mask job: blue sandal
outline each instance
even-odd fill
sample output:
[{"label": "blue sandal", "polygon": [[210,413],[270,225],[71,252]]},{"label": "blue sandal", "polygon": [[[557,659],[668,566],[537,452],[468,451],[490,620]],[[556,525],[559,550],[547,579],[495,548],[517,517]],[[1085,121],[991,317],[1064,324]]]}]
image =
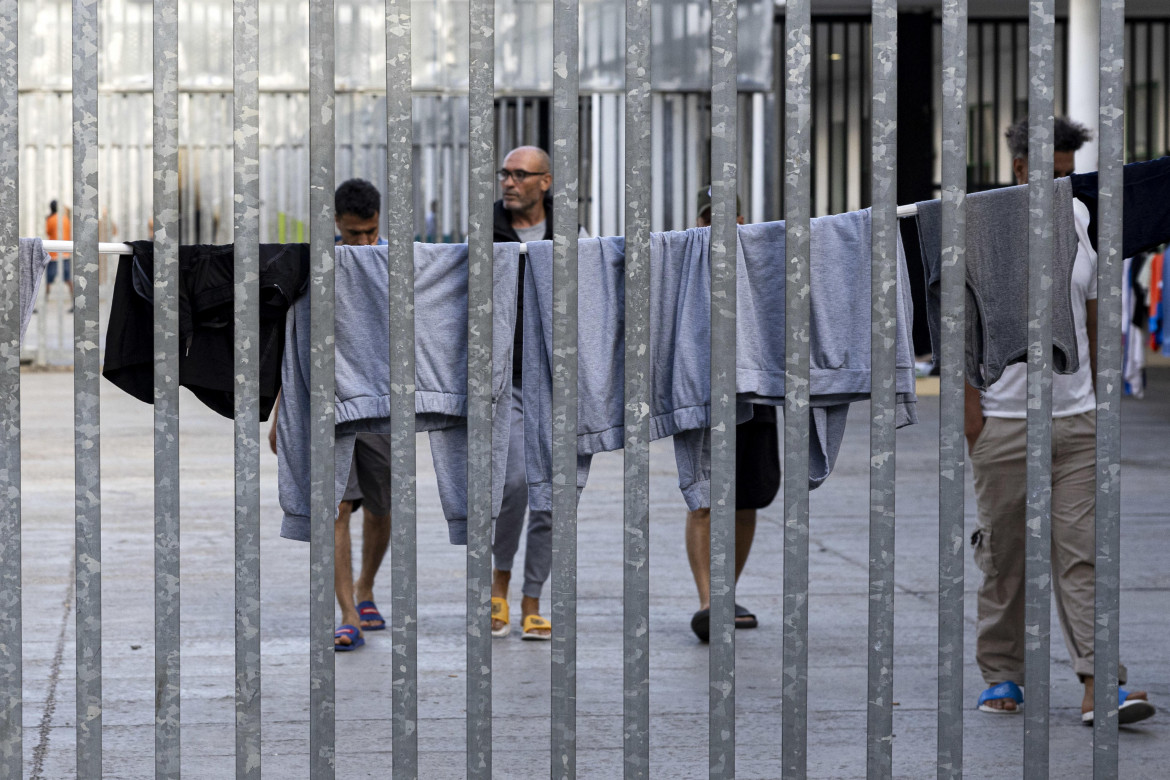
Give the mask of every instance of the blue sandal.
[{"label": "blue sandal", "polygon": [[[1128,699],[1129,692],[1119,686],[1118,691],[1119,704],[1118,719],[1119,725],[1131,724],[1151,717],[1156,711],[1155,706],[1145,699]],[[1082,714],[1082,723],[1087,726],[1092,726],[1094,721],[1094,712],[1090,711]]]},{"label": "blue sandal", "polygon": [[[1011,681],[1007,681],[990,687],[981,693],[978,702],[978,710],[994,714],[1016,714],[1022,711],[1020,706],[1024,700],[1023,692],[1017,684]],[[1017,704],[1016,708],[1011,710],[991,707],[986,702],[1001,699],[1011,699]]]},{"label": "blue sandal", "polygon": [[361,622],[372,622],[377,624],[373,625],[362,626],[363,631],[377,631],[386,629],[386,622],[373,601],[364,601],[357,604],[357,609]]},{"label": "blue sandal", "polygon": [[[365,641],[364,637],[360,635],[358,628],[352,625],[347,624],[339,627],[335,632],[335,641],[334,650],[340,652],[352,651],[364,645]],[[350,640],[349,644],[338,644],[336,639],[347,638]]]}]

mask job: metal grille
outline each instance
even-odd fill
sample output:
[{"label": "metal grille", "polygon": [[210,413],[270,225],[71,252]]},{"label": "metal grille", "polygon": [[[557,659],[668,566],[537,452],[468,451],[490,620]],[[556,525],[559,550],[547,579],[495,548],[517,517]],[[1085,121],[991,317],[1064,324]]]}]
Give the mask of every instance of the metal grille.
[{"label": "metal grille", "polygon": [[[556,203],[553,319],[553,514],[554,514],[549,777],[573,778],[585,767],[578,739],[577,334],[589,312],[578,312],[577,238],[585,124],[593,127],[591,160],[618,160],[608,146],[619,138],[591,113],[621,111],[622,176],[592,190],[623,196],[624,210],[609,203],[590,222],[605,232],[620,227],[627,234],[623,531],[623,772],[628,779],[650,776],[649,230],[665,221],[663,202],[678,215],[694,204],[650,197],[692,198],[695,182],[663,177],[681,174],[656,146],[656,132],[710,123],[704,170],[712,188],[711,290],[712,514],[708,756],[710,777],[733,777],[737,769],[734,532],[737,255],[734,199],[764,191],[744,170],[764,168],[755,140],[770,115],[757,99],[740,95],[739,43],[747,31],[734,0],[713,0],[709,23],[709,103],[690,94],[653,95],[650,0],[626,0],[623,100],[582,99],[578,0],[556,0],[551,24],[551,100],[494,97],[496,7],[491,0],[470,0],[467,125],[428,152],[416,150],[413,134],[430,113],[450,111],[462,98],[419,99],[413,93],[410,0],[386,0],[385,98],[350,97],[340,112],[335,67],[339,45],[333,0],[314,2],[308,8],[308,95],[260,98],[261,7],[258,0],[232,0],[233,55],[231,102],[224,96],[180,94],[178,0],[154,0],[151,172],[154,279],[154,756],[156,777],[179,777],[182,764],[179,486],[179,241],[235,240],[235,747],[237,777],[259,778],[261,763],[258,328],[258,244],[273,226],[262,221],[259,205],[275,171],[308,189],[301,214],[311,243],[311,433],[310,776],[333,778],[337,761],[334,651],[334,311],[333,186],[353,158],[364,153],[384,168],[390,273],[399,280],[390,297],[393,480],[391,733],[394,777],[419,775],[413,241],[419,227],[416,169],[441,169],[444,235],[463,217],[471,250],[468,323],[467,771],[469,777],[492,777],[493,755],[490,618],[492,292],[491,205],[500,146],[514,139],[551,140]],[[785,779],[808,775],[810,241],[814,203],[833,211],[873,200],[866,765],[869,777],[893,777],[894,541],[895,541],[894,332],[896,326],[897,54],[896,0],[873,0],[869,61],[839,66],[830,54],[867,40],[861,23],[812,24],[810,0],[787,0],[783,55],[783,215],[787,222],[783,644],[780,656],[781,757]],[[1026,719],[1024,775],[1046,777],[1049,769],[1049,537],[1051,474],[1052,114],[1060,110],[1060,31],[1051,0],[1033,0],[1028,23],[968,25],[966,0],[944,0],[942,38],[943,346],[939,440],[939,777],[962,776],[964,193],[991,181],[1003,163],[987,129],[1001,126],[1005,100],[1014,114],[1025,97],[1031,115]],[[1095,778],[1117,777],[1117,713],[1120,345],[1120,192],[1123,141],[1131,156],[1150,155],[1170,130],[1159,119],[1168,54],[1155,61],[1151,43],[1168,26],[1132,25],[1126,33],[1123,0],[1101,2],[1099,340]],[[72,188],[77,289],[74,296],[77,776],[96,777],[103,771],[98,245],[98,0],[72,0]],[[24,770],[18,210],[21,147],[17,0],[0,0],[0,775],[19,777]],[[308,149],[261,146],[261,116],[282,100],[307,102]],[[1003,92],[982,51],[1006,33],[1016,52],[1026,45],[1028,81]],[[181,147],[183,120],[217,126],[216,151],[197,156]],[[342,123],[364,123],[378,128],[381,152],[339,143]],[[867,118],[866,142],[855,149],[835,141],[836,125]],[[211,218],[197,209],[203,184],[231,196]],[[841,166],[858,159],[868,181],[852,184]],[[755,132],[749,154],[740,131],[750,121]],[[1137,67],[1124,68],[1126,36]],[[814,140],[817,124],[830,125],[829,136]],[[823,75],[831,97],[817,101]]]}]

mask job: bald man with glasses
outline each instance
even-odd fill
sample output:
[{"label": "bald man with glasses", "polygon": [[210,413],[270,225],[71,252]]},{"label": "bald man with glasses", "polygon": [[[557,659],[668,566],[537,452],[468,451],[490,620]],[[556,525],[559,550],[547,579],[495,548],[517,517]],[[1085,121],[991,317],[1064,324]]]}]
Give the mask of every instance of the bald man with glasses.
[{"label": "bald man with glasses", "polygon": [[[494,637],[506,637],[511,631],[508,598],[513,559],[518,548],[526,511],[528,516],[527,541],[521,603],[522,639],[542,641],[551,639],[551,624],[539,614],[539,599],[551,567],[551,513],[544,511],[528,511],[528,490],[524,456],[522,378],[523,319],[522,296],[524,259],[521,255],[519,270],[522,285],[518,288],[517,325],[514,336],[514,355],[510,439],[503,500],[493,539],[492,632]],[[550,158],[544,150],[533,146],[521,146],[508,153],[498,174],[502,197],[494,204],[494,242],[527,242],[553,239],[551,184],[552,180]]]},{"label": "bald man with glasses", "polygon": [[[492,594],[492,635],[501,639],[511,632],[508,597],[513,559],[517,551],[526,513],[528,517],[527,541],[521,607],[522,639],[541,641],[551,639],[551,624],[539,614],[539,599],[551,567],[551,513],[544,511],[528,511],[528,493],[524,454],[523,430],[522,369],[523,328],[522,299],[524,259],[521,255],[519,271],[521,281],[517,294],[517,318],[515,330],[510,439],[503,500],[494,531]],[[553,239],[550,159],[544,150],[531,146],[521,146],[508,153],[498,174],[502,197],[494,205],[494,241],[523,243]]]}]

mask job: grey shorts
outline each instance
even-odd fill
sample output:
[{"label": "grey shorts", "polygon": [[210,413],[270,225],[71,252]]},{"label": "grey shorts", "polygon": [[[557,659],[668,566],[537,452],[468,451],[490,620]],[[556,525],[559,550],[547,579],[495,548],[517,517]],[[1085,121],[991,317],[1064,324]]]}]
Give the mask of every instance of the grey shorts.
[{"label": "grey shorts", "polygon": [[379,517],[390,515],[391,471],[391,455],[390,436],[386,434],[358,433],[356,438],[352,463],[342,500],[352,502],[352,509],[356,510],[364,504],[368,512]]}]

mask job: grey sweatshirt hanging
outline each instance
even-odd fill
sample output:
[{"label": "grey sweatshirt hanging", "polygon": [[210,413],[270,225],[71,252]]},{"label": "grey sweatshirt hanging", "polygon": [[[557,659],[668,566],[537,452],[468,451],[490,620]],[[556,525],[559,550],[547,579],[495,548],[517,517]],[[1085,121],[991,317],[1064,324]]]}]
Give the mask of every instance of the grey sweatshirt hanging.
[{"label": "grey sweatshirt hanging", "polygon": [[[578,239],[578,303],[580,322],[578,346],[578,382],[577,493],[586,485],[593,453],[618,450],[624,443],[624,239],[620,237]],[[709,308],[708,283],[671,272],[667,281],[651,283],[651,439],[660,439],[682,431],[709,426]],[[529,242],[524,285],[524,398],[526,454],[530,509],[551,510],[552,296],[553,251],[551,241]],[[750,404],[740,404],[739,421],[751,419]],[[654,313],[668,310],[672,316],[658,316]]]},{"label": "grey sweatshirt hanging", "polygon": [[[997,381],[1007,365],[1027,361],[1028,331],[1027,307],[1029,235],[1028,185],[1022,185],[969,194],[967,200],[965,370],[968,383],[981,390]],[[1073,219],[1071,182],[1067,177],[1054,181],[1053,217],[1052,312],[1053,371],[1070,375],[1079,369],[1078,349],[1069,292],[1078,243]],[[917,221],[927,286],[927,313],[933,351],[940,353],[941,203],[937,199],[918,203]]]},{"label": "grey sweatshirt hanging", "polygon": [[[710,349],[709,228],[651,234],[651,440],[674,436],[681,488],[690,508],[706,506],[709,499]],[[869,398],[870,292],[870,214],[865,211],[813,220],[813,338],[810,449],[810,486],[817,487],[828,477],[839,451],[849,403]],[[624,240],[617,238],[579,240],[579,328],[578,490],[586,484],[592,453],[623,447],[624,297]],[[782,405],[784,390],[784,227],[782,223],[741,226],[738,274],[737,423],[751,418],[751,403]],[[527,465],[532,508],[549,509],[551,492],[551,407],[552,242],[529,243],[524,294],[524,376]],[[912,316],[904,254],[898,246],[899,302],[897,325],[897,419],[898,427],[916,422],[913,358],[908,334]]]},{"label": "grey sweatshirt hanging", "polygon": [[[809,488],[820,487],[831,473],[840,450],[850,403],[870,398],[871,299],[871,213],[869,209],[812,219],[810,254],[810,381]],[[785,225],[784,221],[739,226],[738,233],[737,277],[737,398],[759,404],[782,406],[785,392]],[[913,313],[905,254],[899,236],[896,261],[898,278],[895,342],[896,426],[901,427],[917,423],[914,367],[910,335]],[[674,436],[681,488],[691,509],[709,506],[709,431],[704,429]]]},{"label": "grey sweatshirt hanging", "polygon": [[[467,245],[415,245],[416,431],[429,431],[441,501],[452,544],[466,543],[467,361]],[[389,433],[390,394],[389,377],[389,323],[387,246],[336,247],[335,295],[336,299],[336,496],[343,495],[357,432]],[[309,540],[309,298],[305,295],[290,309],[282,368],[282,399],[278,417],[279,492],[284,515],[281,536],[302,541]],[[496,244],[493,299],[493,514],[499,511],[507,453],[510,391],[513,329],[515,325],[518,244]]]},{"label": "grey sweatshirt hanging", "polygon": [[47,264],[51,258],[43,248],[43,244],[41,238],[23,238],[19,240],[20,296],[20,337],[22,342],[35,305],[37,290]]}]

